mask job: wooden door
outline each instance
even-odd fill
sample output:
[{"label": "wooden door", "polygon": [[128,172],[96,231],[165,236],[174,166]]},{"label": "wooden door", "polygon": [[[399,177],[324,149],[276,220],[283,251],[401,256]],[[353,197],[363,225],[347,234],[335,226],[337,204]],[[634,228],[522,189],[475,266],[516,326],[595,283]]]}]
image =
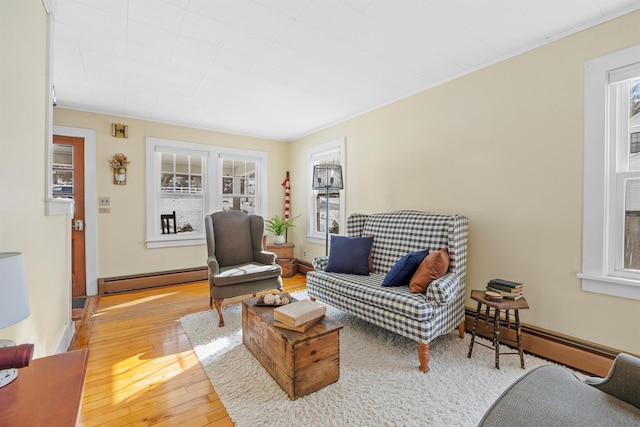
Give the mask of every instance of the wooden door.
[{"label": "wooden door", "polygon": [[84,231],[85,227],[84,172],[84,138],[71,137],[54,135],[53,166],[53,197],[59,197],[70,198],[74,200],[74,212],[72,220],[72,297],[86,296],[85,245],[85,238]]}]

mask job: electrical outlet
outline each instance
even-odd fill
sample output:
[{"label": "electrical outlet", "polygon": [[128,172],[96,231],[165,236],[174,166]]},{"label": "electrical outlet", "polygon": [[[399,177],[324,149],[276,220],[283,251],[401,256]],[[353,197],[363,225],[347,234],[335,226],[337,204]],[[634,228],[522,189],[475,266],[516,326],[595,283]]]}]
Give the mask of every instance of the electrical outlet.
[{"label": "electrical outlet", "polygon": [[110,206],[110,197],[105,196],[101,196],[100,198],[99,196],[99,206]]},{"label": "electrical outlet", "polygon": [[307,251],[305,251],[307,250],[303,251],[303,257],[306,258],[307,256]]}]

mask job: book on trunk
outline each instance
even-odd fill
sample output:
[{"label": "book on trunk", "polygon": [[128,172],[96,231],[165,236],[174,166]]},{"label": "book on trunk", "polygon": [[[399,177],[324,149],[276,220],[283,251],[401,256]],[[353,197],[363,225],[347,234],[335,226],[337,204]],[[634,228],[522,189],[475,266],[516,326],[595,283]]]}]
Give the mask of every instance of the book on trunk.
[{"label": "book on trunk", "polygon": [[273,324],[274,326],[295,331],[300,332],[305,332],[311,327],[323,319],[324,319],[325,315],[321,316],[298,326],[293,326],[274,320]]},{"label": "book on trunk", "polygon": [[274,320],[287,325],[297,327],[312,320],[316,319],[326,314],[326,307],[314,301],[306,299],[304,300],[300,300],[274,309]]}]

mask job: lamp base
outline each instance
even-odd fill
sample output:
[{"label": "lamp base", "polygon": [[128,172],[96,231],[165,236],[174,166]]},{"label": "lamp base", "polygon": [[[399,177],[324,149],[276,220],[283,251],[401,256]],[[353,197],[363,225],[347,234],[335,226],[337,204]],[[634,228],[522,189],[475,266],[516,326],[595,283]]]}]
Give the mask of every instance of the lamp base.
[{"label": "lamp base", "polygon": [[[9,369],[0,370],[0,388],[1,388],[7,385],[17,378],[18,374],[18,370],[14,368]],[[6,339],[0,339],[0,347],[11,347],[17,345],[14,341]]]}]

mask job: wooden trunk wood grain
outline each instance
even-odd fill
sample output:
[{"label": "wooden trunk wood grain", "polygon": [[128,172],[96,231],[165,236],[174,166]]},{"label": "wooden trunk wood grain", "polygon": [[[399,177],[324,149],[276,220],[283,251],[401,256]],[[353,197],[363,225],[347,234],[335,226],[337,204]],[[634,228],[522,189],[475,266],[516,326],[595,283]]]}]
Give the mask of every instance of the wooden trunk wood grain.
[{"label": "wooden trunk wood grain", "polygon": [[290,259],[294,258],[294,244],[285,244],[278,245],[272,244],[266,246],[266,251],[275,253],[277,258]]},{"label": "wooden trunk wood grain", "polygon": [[297,260],[294,258],[288,259],[290,258],[276,258],[276,262],[282,269],[282,278],[288,278],[293,277],[297,272]]},{"label": "wooden trunk wood grain", "polygon": [[339,352],[339,331],[342,325],[326,317],[304,333],[273,327],[273,307],[259,306],[254,305],[257,298],[243,299],[242,314],[243,343],[289,396],[293,400],[318,390],[338,380],[340,375]]}]

